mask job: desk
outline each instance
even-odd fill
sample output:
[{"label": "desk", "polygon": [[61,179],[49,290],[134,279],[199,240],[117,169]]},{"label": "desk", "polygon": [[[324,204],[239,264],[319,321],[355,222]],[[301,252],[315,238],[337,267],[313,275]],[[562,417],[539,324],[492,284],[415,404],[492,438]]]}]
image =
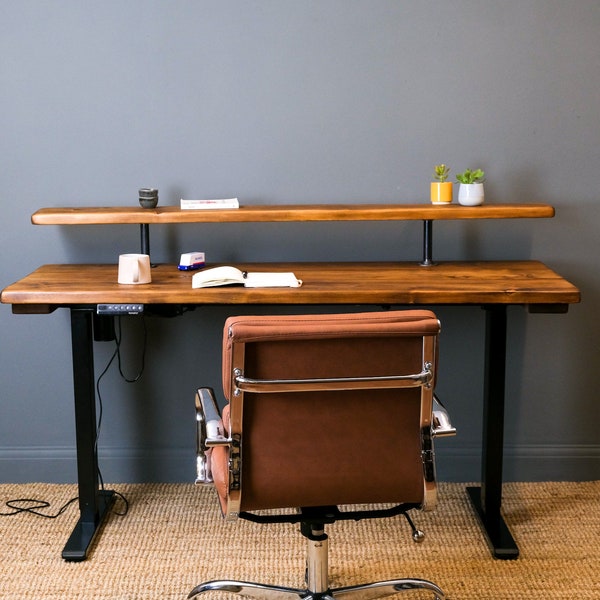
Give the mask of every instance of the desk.
[{"label": "desk", "polygon": [[156,265],[151,284],[138,286],[118,285],[116,265],[46,265],[3,290],[0,301],[11,304],[15,314],[49,313],[61,306],[70,309],[71,318],[80,518],[62,553],[65,560],[84,560],[89,546],[114,498],[114,492],[99,490],[95,447],[96,427],[93,343],[95,330],[99,326],[96,308],[101,303],[140,303],[150,311],[153,306],[176,306],[229,305],[233,307],[264,304],[303,305],[331,304],[336,305],[480,305],[486,312],[482,485],[468,489],[469,496],[485,530],[494,557],[507,559],[518,557],[518,548],[501,516],[507,305],[523,305],[533,312],[566,312],[569,304],[580,302],[580,290],[538,261],[504,261],[500,262],[444,262],[426,267],[411,263],[303,263],[235,265],[243,270],[292,271],[304,282],[301,288],[250,289],[231,287],[192,290],[191,284],[192,273],[179,271],[174,265]]}]

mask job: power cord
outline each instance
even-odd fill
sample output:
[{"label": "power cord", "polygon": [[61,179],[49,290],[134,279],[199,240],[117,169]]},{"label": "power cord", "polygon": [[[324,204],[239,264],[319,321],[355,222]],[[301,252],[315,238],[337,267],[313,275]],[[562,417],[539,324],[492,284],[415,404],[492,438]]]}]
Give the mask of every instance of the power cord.
[{"label": "power cord", "polygon": [[143,327],[143,338],[140,368],[138,374],[131,379],[124,375],[121,362],[121,354],[120,349],[122,333],[121,320],[121,316],[117,316],[118,330],[115,327],[115,332],[116,352],[118,360],[118,366],[119,372],[124,381],[128,383],[135,383],[142,377],[145,367],[145,360],[147,344],[147,329],[145,317],[142,313],[141,319]]},{"label": "power cord", "polygon": [[[123,371],[121,359],[122,326],[121,321],[121,316],[118,315],[114,327],[114,332],[115,348],[104,369],[98,377],[96,384],[96,392],[98,403],[98,415],[96,432],[95,449],[96,455],[98,451],[98,442],[101,429],[103,413],[103,402],[100,390],[100,385],[101,381],[108,371],[115,359],[117,359],[118,369],[121,378],[127,383],[134,383],[140,380],[144,372],[145,366],[145,360],[147,345],[147,327],[144,314],[141,316],[143,327],[143,339],[140,368],[137,374],[131,378],[126,376]],[[129,503],[126,497],[120,493],[115,491],[113,492],[123,500],[125,507],[123,511],[119,512],[113,508],[112,512],[119,516],[125,516],[129,509]],[[105,490],[102,474],[98,466],[98,476],[101,490]]]},{"label": "power cord", "polygon": [[4,505],[14,510],[11,512],[1,512],[0,516],[11,516],[22,513],[27,513],[50,519],[55,519],[64,513],[71,504],[78,500],[78,497],[74,497],[69,500],[61,507],[57,513],[53,514],[48,514],[39,512],[39,509],[51,507],[50,503],[46,501],[26,498],[9,500]]},{"label": "power cord", "polygon": [[[143,343],[140,369],[132,379],[124,375],[121,362],[121,344],[122,334],[121,317],[117,316],[118,327],[114,327],[115,348],[104,369],[98,377],[96,384],[96,389],[98,404],[98,414],[95,445],[95,452],[98,452],[98,442],[102,423],[103,411],[103,404],[100,389],[100,382],[105,375],[116,358],[117,359],[119,374],[126,383],[135,383],[143,376],[147,343],[147,329],[144,316],[142,316],[143,328]],[[13,510],[9,512],[0,512],[0,516],[12,516],[23,513],[27,513],[44,518],[55,519],[62,515],[70,505],[77,501],[79,497],[73,497],[64,504],[60,508],[55,514],[40,513],[40,509],[50,508],[51,504],[44,500],[25,498],[7,500],[4,505]],[[123,511],[118,511],[113,507],[112,512],[118,516],[125,516],[129,509],[129,501],[121,492],[113,491],[123,501],[124,507]],[[98,467],[98,475],[101,491],[105,490],[103,478],[100,470]]]},{"label": "power cord", "polygon": [[[13,499],[6,501],[4,505],[12,510],[12,512],[0,512],[0,516],[12,516],[23,513],[27,513],[44,518],[55,519],[62,515],[68,508],[72,504],[78,501],[79,497],[73,497],[64,504],[61,507],[55,514],[48,514],[40,511],[40,509],[50,508],[51,504],[47,501],[43,500],[28,498]],[[116,511],[113,506],[112,512],[118,516],[125,516],[128,512],[129,506],[129,502],[125,496],[120,492],[114,491],[113,493],[119,497],[124,502],[125,508],[121,511]],[[102,482],[102,489],[104,489],[104,485]]]}]

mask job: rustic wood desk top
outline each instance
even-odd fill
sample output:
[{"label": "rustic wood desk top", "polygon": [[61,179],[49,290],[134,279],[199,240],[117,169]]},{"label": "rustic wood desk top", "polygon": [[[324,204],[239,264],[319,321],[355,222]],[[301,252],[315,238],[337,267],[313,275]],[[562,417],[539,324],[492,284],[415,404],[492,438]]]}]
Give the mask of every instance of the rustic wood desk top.
[{"label": "rustic wood desk top", "polygon": [[76,264],[45,265],[2,291],[1,302],[11,304],[15,313],[50,312],[60,306],[91,305],[105,303],[188,304],[200,305],[259,304],[305,305],[314,304],[448,304],[452,305],[487,304],[515,304],[536,305],[541,308],[580,302],[579,290],[539,261],[488,261],[482,262],[443,262],[426,268],[415,263],[376,262],[370,263],[277,263],[237,264],[240,269],[250,271],[292,271],[304,282],[301,288],[273,288],[251,289],[240,287],[224,287],[204,289],[191,289],[192,272],[179,271],[175,265],[159,264],[152,271],[152,283],[144,285],[123,285],[117,283],[117,264]]},{"label": "rustic wood desk top", "polygon": [[131,224],[235,222],[278,222],[424,220],[491,219],[522,218],[549,218],[555,215],[554,207],[546,204],[485,204],[481,206],[469,207],[456,204],[441,206],[424,203],[420,204],[319,204],[297,205],[246,205],[236,209],[182,210],[176,206],[159,206],[154,209],[144,209],[140,207],[81,207],[43,208],[35,212],[31,218],[33,224],[42,225]]}]

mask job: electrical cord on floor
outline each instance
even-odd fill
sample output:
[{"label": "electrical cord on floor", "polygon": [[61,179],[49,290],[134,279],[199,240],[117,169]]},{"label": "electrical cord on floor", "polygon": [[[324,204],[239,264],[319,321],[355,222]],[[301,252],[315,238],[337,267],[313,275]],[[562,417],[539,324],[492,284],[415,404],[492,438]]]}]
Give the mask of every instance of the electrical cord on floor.
[{"label": "electrical cord on floor", "polygon": [[[55,519],[62,515],[68,508],[72,504],[78,501],[79,497],[73,497],[64,504],[61,507],[55,514],[48,514],[40,511],[40,509],[50,508],[51,504],[48,501],[30,498],[26,498],[14,499],[6,501],[4,505],[12,510],[12,512],[0,512],[0,516],[12,516],[23,513],[27,513],[44,518]],[[118,511],[113,508],[112,511],[116,516],[125,516],[129,508],[129,502],[123,494],[114,490],[113,493],[123,501],[125,507],[122,511]],[[104,488],[102,482],[102,490]]]},{"label": "electrical cord on floor", "polygon": [[5,506],[12,509],[12,512],[0,512],[0,516],[11,516],[22,513],[27,513],[49,519],[54,519],[63,514],[70,505],[78,500],[78,497],[74,497],[68,501],[54,514],[47,514],[42,512],[38,509],[48,508],[51,506],[49,502],[42,500],[32,499],[26,498],[9,500],[5,502]]},{"label": "electrical cord on floor", "polygon": [[[141,364],[139,371],[133,378],[129,378],[124,375],[121,362],[121,354],[120,349],[122,336],[121,317],[118,316],[118,330],[115,326],[115,349],[102,372],[96,382],[96,389],[98,404],[98,414],[96,432],[95,449],[96,455],[98,450],[98,441],[102,424],[103,410],[103,404],[100,389],[100,382],[116,358],[117,359],[119,374],[126,383],[135,383],[140,379],[144,371],[147,340],[147,329],[145,320],[142,315],[143,327],[143,342]],[[50,508],[51,504],[44,500],[26,498],[14,499],[5,502],[5,506],[11,509],[11,512],[0,512],[0,516],[12,516],[23,513],[27,513],[44,518],[55,519],[62,515],[70,505],[78,501],[78,497],[73,497],[64,504],[60,508],[55,514],[40,513],[40,509]],[[125,516],[129,509],[129,502],[125,495],[116,491],[112,492],[124,502],[124,510],[118,511],[113,507],[112,512],[118,516]],[[100,470],[98,467],[98,477],[101,490],[105,490],[103,478]]]}]

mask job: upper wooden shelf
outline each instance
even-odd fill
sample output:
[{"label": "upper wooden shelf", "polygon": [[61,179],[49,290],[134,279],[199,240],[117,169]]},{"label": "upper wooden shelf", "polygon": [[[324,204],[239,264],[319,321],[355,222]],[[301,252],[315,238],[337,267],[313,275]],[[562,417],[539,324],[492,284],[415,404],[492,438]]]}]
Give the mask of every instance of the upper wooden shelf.
[{"label": "upper wooden shelf", "polygon": [[315,221],[360,221],[498,219],[521,218],[549,218],[555,215],[554,207],[546,204],[486,204],[475,207],[467,207],[456,204],[448,206],[425,204],[320,204],[298,205],[266,205],[242,206],[237,209],[182,210],[176,206],[160,206],[154,209],[144,209],[140,207],[82,207],[42,208],[32,215],[32,223],[39,225],[144,224],[239,222],[292,222]]}]

